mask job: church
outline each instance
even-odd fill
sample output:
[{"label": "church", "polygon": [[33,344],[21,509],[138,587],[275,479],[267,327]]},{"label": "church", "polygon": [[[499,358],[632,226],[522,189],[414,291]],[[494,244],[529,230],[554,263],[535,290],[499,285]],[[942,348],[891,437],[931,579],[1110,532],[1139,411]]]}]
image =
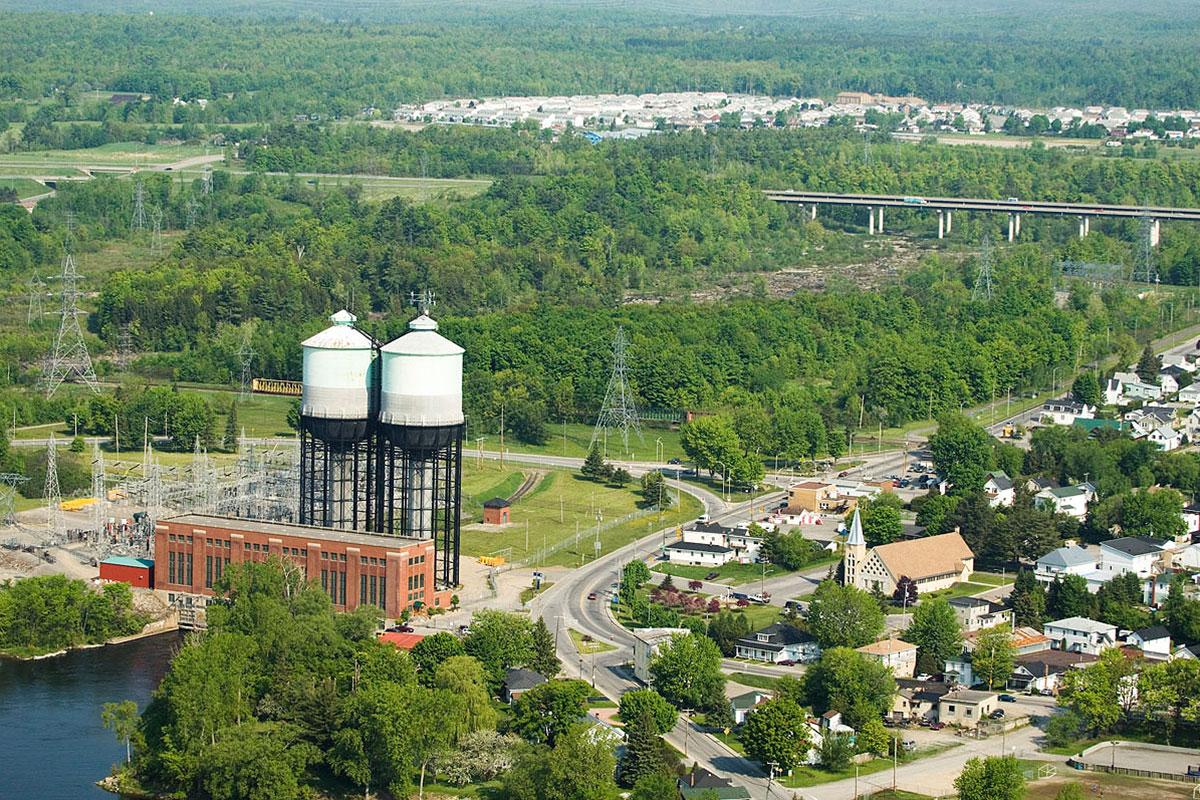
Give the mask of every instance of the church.
[{"label": "church", "polygon": [[885,594],[891,595],[901,578],[906,577],[917,583],[919,594],[946,588],[957,582],[967,581],[973,569],[974,554],[957,531],[939,535],[895,542],[868,548],[862,529],[860,512],[855,509],[844,547],[843,583],[869,591],[877,588]]}]

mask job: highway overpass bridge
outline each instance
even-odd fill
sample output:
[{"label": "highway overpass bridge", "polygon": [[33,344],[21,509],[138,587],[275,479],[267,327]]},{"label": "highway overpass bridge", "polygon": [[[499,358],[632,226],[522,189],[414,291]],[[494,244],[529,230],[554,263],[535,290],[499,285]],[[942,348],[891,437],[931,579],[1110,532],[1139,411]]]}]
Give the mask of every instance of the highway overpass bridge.
[{"label": "highway overpass bridge", "polygon": [[776,202],[809,206],[811,217],[815,219],[818,205],[832,205],[866,207],[869,211],[869,233],[874,234],[876,230],[883,231],[883,210],[888,207],[936,211],[938,216],[938,235],[941,239],[952,230],[954,211],[1004,213],[1008,215],[1008,240],[1013,241],[1020,233],[1022,214],[1029,214],[1078,217],[1079,223],[1079,236],[1086,236],[1089,231],[1091,218],[1127,218],[1148,219],[1151,225],[1150,236],[1152,245],[1157,245],[1160,237],[1160,221],[1165,220],[1200,221],[1200,209],[1186,208],[1129,206],[1092,203],[1071,203],[1032,201],[1017,199],[1000,200],[872,194],[852,194],[779,190],[764,190],[765,197]]}]

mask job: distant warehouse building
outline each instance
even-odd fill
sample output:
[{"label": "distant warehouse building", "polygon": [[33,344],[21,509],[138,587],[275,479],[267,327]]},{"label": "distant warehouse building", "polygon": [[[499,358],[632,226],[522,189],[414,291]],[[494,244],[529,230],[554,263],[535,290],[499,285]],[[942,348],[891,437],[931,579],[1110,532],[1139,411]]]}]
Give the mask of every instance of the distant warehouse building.
[{"label": "distant warehouse building", "polygon": [[450,591],[434,591],[434,539],[416,539],[391,535],[367,534],[339,529],[196,514],[185,514],[155,523],[154,549],[155,557],[154,588],[168,592],[171,600],[213,596],[213,586],[229,565],[278,557],[299,567],[308,581],[316,583],[328,594],[337,610],[350,611],[367,604],[381,608],[387,617],[396,618],[406,609],[449,606]]},{"label": "distant warehouse building", "polygon": [[124,582],[135,588],[152,588],[154,580],[154,561],[124,556],[112,556],[101,561],[99,565],[99,577],[101,581]]}]

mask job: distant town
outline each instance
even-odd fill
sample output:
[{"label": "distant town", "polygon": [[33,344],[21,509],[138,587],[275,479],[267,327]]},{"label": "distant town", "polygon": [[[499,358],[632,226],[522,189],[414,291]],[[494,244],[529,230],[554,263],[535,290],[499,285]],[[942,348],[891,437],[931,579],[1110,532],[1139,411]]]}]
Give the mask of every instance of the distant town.
[{"label": "distant town", "polygon": [[[977,103],[932,103],[916,96],[890,96],[845,90],[829,102],[821,98],[776,97],[718,92],[688,92],[554,96],[518,96],[444,99],[397,106],[391,113],[393,121],[422,124],[453,124],[499,127],[533,124],[545,130],[585,129],[598,138],[631,138],[662,130],[702,130],[723,126],[749,128],[759,126],[818,127],[849,119],[861,130],[885,128],[907,134],[955,132],[981,136],[986,133],[1041,134],[1093,139],[1200,140],[1200,111],[1184,109],[1130,109],[1118,106],[1057,107],[1045,109]],[[366,108],[363,116],[379,116],[378,109]]]}]

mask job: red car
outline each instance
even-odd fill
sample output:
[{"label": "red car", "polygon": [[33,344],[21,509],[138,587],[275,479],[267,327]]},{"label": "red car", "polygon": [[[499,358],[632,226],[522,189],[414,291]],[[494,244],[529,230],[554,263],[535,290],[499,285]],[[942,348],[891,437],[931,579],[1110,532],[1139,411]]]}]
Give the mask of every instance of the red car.
[{"label": "red car", "polygon": [[780,666],[788,666],[788,667],[797,665],[795,660],[788,659],[776,663]]},{"label": "red car", "polygon": [[594,601],[598,598],[597,593],[593,592],[592,592],[587,595],[587,599],[590,601]]},{"label": "red car", "polygon": [[941,722],[934,722],[929,725],[930,730],[939,731],[945,728],[945,724]]}]

